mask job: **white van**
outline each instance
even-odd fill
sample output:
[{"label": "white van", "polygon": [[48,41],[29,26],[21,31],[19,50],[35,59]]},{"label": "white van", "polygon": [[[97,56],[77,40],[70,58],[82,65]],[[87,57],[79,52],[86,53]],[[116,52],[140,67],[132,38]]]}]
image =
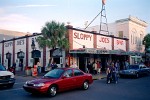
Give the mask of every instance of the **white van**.
[{"label": "white van", "polygon": [[9,71],[8,72],[4,66],[0,64],[0,87],[6,86],[10,88],[13,87],[13,86],[15,82],[15,77],[13,73]]}]

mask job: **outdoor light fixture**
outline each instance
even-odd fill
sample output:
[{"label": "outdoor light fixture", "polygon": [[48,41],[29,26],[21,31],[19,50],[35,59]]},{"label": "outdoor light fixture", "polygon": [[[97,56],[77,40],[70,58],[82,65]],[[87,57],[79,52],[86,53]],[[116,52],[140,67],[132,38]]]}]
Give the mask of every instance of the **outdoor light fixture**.
[{"label": "outdoor light fixture", "polygon": [[33,51],[35,48],[34,38],[32,38],[32,42],[31,47]]}]

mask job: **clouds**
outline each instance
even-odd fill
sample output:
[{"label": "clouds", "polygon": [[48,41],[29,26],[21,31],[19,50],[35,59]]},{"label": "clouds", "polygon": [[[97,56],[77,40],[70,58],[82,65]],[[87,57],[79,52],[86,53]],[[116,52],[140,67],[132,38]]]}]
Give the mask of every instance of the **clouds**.
[{"label": "clouds", "polygon": [[36,32],[40,32],[40,27],[42,26],[40,26],[35,22],[37,21],[26,16],[18,14],[11,14],[9,15],[5,15],[7,16],[0,17],[0,24],[1,22],[0,27],[2,29],[13,30],[18,31],[16,30],[24,32],[28,32],[32,33],[35,32],[36,29]]},{"label": "clouds", "polygon": [[3,14],[4,13],[4,9],[0,8],[0,14]]}]

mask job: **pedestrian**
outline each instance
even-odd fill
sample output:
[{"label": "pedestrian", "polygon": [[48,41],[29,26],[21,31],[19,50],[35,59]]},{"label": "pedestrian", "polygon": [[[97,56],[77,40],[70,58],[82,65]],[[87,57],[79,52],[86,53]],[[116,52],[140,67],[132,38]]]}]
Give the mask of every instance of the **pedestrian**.
[{"label": "pedestrian", "polygon": [[111,65],[108,65],[106,70],[107,80],[108,85],[111,81],[111,76],[112,78],[111,71]]},{"label": "pedestrian", "polygon": [[66,63],[65,66],[67,69],[69,67],[68,63]]},{"label": "pedestrian", "polygon": [[19,67],[20,71],[23,71],[23,65],[21,61],[19,63]]},{"label": "pedestrian", "polygon": [[90,62],[90,60],[87,65],[88,73],[91,73],[92,75],[92,66]]},{"label": "pedestrian", "polygon": [[128,69],[129,63],[129,61],[127,59],[125,62],[125,69]]},{"label": "pedestrian", "polygon": [[74,63],[71,63],[73,64],[69,67],[75,68],[79,68],[76,63],[75,61]]},{"label": "pedestrian", "polygon": [[101,65],[100,61],[97,61],[97,72],[100,73],[101,73]]},{"label": "pedestrian", "polygon": [[117,77],[118,71],[115,66],[113,62],[112,64],[111,67],[112,65],[111,72],[113,81],[116,83],[118,82],[118,75]]},{"label": "pedestrian", "polygon": [[55,61],[54,64],[54,69],[59,67],[57,65]]},{"label": "pedestrian", "polygon": [[15,76],[16,70],[16,63],[14,62],[12,66],[12,71],[14,74]]},{"label": "pedestrian", "polygon": [[32,76],[35,77],[38,75],[37,64],[35,64],[32,69]]},{"label": "pedestrian", "polygon": [[51,63],[50,67],[51,65],[51,70],[55,69],[54,68],[54,62],[52,63]]},{"label": "pedestrian", "polygon": [[118,59],[115,64],[115,65],[116,70],[117,74],[120,69],[120,64]]},{"label": "pedestrian", "polygon": [[38,73],[41,73],[41,65],[39,61],[37,63],[37,69]]},{"label": "pedestrian", "polygon": [[97,65],[94,60],[93,65],[93,73],[94,75],[97,74]]}]

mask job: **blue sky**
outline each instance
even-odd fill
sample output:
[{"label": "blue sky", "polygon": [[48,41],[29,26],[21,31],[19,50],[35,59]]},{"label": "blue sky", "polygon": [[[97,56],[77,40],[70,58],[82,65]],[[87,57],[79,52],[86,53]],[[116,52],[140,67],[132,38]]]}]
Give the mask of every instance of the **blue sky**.
[{"label": "blue sky", "polygon": [[[29,33],[37,32],[41,32],[42,25],[43,27],[45,23],[45,22],[49,21],[54,20],[58,22],[64,22],[66,25],[69,21],[74,28],[78,27],[83,28],[86,21],[90,22],[101,10],[102,5],[101,0],[1,0],[0,7],[0,28],[2,29],[6,29],[24,32],[31,32]],[[130,15],[136,17],[147,22],[148,24],[147,32],[150,33],[150,9],[149,11],[150,5],[150,0],[106,0],[106,4],[105,7],[106,11],[107,21],[109,23],[115,22],[117,20],[130,17],[128,16]],[[99,25],[100,21],[100,16],[98,16],[95,21],[91,24],[91,26],[95,25]]]}]

